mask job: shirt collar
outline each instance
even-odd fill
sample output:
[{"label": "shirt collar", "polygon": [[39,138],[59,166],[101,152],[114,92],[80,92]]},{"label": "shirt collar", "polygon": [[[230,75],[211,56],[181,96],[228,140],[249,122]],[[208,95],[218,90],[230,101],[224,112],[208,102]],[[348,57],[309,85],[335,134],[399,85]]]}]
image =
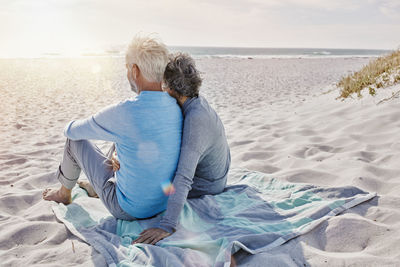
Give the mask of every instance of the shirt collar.
[{"label": "shirt collar", "polygon": [[142,91],[139,95],[135,96],[138,98],[143,99],[155,99],[164,98],[167,93],[162,91]]}]

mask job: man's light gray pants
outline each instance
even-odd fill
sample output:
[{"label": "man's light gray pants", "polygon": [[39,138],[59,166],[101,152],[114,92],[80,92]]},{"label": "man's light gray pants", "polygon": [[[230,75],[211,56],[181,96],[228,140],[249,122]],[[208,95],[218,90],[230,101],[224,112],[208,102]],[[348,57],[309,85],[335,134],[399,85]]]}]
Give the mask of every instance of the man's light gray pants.
[{"label": "man's light gray pants", "polygon": [[75,141],[67,139],[65,144],[63,158],[56,175],[61,184],[71,190],[75,185],[80,175],[81,169],[83,171],[99,197],[111,214],[118,219],[129,220],[134,220],[135,218],[123,211],[118,202],[116,194],[116,181],[114,177],[114,172],[112,168],[112,164],[110,158],[114,150],[113,146],[109,151],[107,156],[103,154],[101,150],[93,143],[87,140],[83,140]]}]

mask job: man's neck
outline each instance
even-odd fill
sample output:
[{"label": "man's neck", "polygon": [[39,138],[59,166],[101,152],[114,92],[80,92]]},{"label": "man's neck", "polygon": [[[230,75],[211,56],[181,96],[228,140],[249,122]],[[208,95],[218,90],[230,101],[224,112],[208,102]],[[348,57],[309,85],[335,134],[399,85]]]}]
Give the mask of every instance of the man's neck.
[{"label": "man's neck", "polygon": [[143,88],[140,89],[139,93],[143,91],[162,91],[161,84],[162,83],[152,82],[150,83],[146,83],[144,86],[143,84]]}]

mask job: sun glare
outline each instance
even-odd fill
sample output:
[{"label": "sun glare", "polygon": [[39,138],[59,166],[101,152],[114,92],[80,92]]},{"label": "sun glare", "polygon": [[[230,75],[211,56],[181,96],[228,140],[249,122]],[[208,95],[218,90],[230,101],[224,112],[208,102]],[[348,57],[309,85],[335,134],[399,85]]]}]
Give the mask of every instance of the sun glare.
[{"label": "sun glare", "polygon": [[91,69],[91,72],[94,74],[96,74],[100,72],[101,70],[101,66],[97,64],[95,65],[93,65]]},{"label": "sun glare", "polygon": [[2,56],[17,57],[31,57],[51,55],[72,56],[78,56],[82,54],[85,49],[91,48],[91,38],[73,18],[71,13],[45,0],[41,2],[34,1],[30,2],[16,2],[12,8],[19,11],[15,13],[6,14],[6,19],[15,29],[13,36],[14,46],[8,46],[6,50],[2,52]]}]

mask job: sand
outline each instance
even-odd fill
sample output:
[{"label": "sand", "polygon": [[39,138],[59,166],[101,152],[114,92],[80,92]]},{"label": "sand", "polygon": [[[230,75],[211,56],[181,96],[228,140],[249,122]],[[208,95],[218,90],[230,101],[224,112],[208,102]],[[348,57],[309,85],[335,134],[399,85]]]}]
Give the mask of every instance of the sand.
[{"label": "sand", "polygon": [[[400,111],[399,98],[377,105],[379,100],[400,89],[396,86],[380,91],[375,98],[365,95],[364,99],[334,100],[339,94],[334,85],[343,75],[359,69],[368,62],[369,58],[269,59],[211,59],[197,59],[199,69],[203,72],[204,82],[201,92],[217,110],[225,125],[232,156],[232,166],[261,171],[279,179],[334,187],[352,185],[368,191],[379,193],[377,197],[323,223],[309,233],[297,238],[270,252],[252,256],[241,253],[235,256],[238,266],[251,266],[253,257],[261,257],[272,266],[400,266],[400,138]],[[89,116],[105,106],[133,95],[129,90],[123,59],[113,58],[83,58],[79,59],[30,59],[0,60],[0,266],[44,265],[51,266],[104,266],[104,260],[93,248],[74,237],[55,217],[51,209],[52,203],[42,200],[41,193],[44,188],[58,185],[54,173],[61,158],[65,139],[62,134],[63,127],[70,120]],[[105,142],[95,142],[105,151],[109,144]]]}]

